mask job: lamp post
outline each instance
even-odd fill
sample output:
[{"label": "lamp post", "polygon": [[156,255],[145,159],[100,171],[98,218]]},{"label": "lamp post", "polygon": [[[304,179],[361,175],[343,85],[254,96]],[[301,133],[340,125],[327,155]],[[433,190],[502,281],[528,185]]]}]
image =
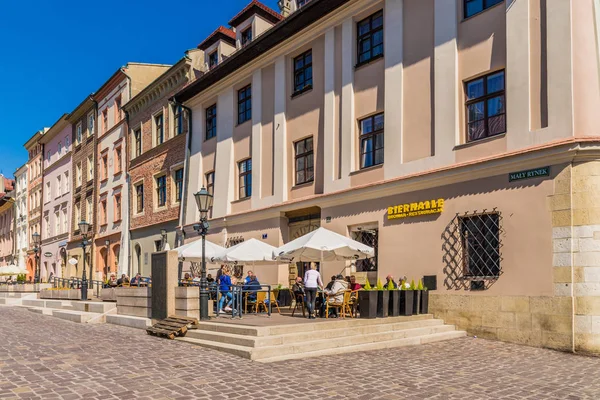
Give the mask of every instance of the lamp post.
[{"label": "lamp post", "polygon": [[105,266],[106,274],[105,278],[109,278],[108,277],[110,274],[110,267],[108,263],[109,257],[110,244],[110,240],[105,240],[104,244],[105,244],[106,249],[105,262]]},{"label": "lamp post", "polygon": [[208,284],[206,278],[206,268],[205,245],[205,238],[208,231],[209,225],[207,221],[208,214],[212,207],[213,203],[213,196],[203,187],[200,191],[194,194],[198,209],[200,213],[200,224],[196,225],[197,229],[202,236],[202,260],[201,269],[200,292],[200,320],[208,320]]},{"label": "lamp post", "polygon": [[32,234],[32,238],[34,246],[34,251],[36,264],[35,265],[34,283],[40,283],[39,259],[40,243],[40,236],[41,235],[36,232]]},{"label": "lamp post", "polygon": [[87,300],[87,294],[88,284],[86,274],[86,254],[87,236],[91,225],[84,220],[78,223],[79,229],[82,236],[82,242],[81,246],[83,250],[83,265],[82,274],[81,295],[81,300]]}]

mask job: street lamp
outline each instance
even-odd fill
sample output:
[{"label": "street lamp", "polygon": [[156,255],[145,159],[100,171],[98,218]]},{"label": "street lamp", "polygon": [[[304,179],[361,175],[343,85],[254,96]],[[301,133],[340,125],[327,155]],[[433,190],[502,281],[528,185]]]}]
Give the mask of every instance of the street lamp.
[{"label": "street lamp", "polygon": [[40,283],[39,259],[40,243],[40,236],[41,235],[36,232],[32,234],[32,238],[34,246],[35,259],[36,261],[34,279],[34,283]]},{"label": "street lamp", "polygon": [[105,262],[106,276],[107,278],[110,273],[110,267],[108,263],[109,255],[110,244],[110,240],[105,240],[104,245],[105,243],[106,249]]},{"label": "street lamp", "polygon": [[86,274],[86,254],[87,236],[91,225],[84,220],[78,223],[79,229],[82,236],[82,242],[81,246],[83,250],[83,263],[81,291],[81,300],[87,300],[87,294],[88,284]]},{"label": "street lamp", "polygon": [[200,292],[200,320],[208,320],[208,286],[206,278],[205,240],[206,235],[208,231],[209,225],[207,221],[208,214],[212,207],[213,203],[213,196],[203,187],[200,191],[194,194],[198,209],[200,213],[200,224],[196,224],[194,227],[202,236],[202,260],[201,269]]}]

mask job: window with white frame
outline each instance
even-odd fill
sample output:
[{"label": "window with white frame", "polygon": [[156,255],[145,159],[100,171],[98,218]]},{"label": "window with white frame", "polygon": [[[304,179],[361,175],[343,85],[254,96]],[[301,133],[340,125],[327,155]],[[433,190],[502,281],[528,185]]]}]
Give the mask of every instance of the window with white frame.
[{"label": "window with white frame", "polygon": [[45,201],[48,202],[51,200],[51,184],[52,183],[48,182],[46,184],[46,196]]},{"label": "window with white frame", "polygon": [[59,211],[55,211],[54,217],[55,221],[55,230],[54,234],[55,236],[61,233],[61,226],[60,215]]},{"label": "window with white frame", "polygon": [[78,225],[81,220],[81,204],[78,202],[76,202],[74,207],[75,207],[74,213],[75,219],[73,222],[74,229],[76,230],[78,229]]},{"label": "window with white frame", "polygon": [[57,198],[61,196],[62,194],[62,178],[59,174],[59,176],[57,176],[57,192],[56,196]]},{"label": "window with white frame", "polygon": [[76,183],[77,187],[80,187],[82,184],[82,166],[81,162],[76,164]]},{"label": "window with white frame", "polygon": [[88,136],[90,136],[94,133],[95,123],[95,116],[93,112],[89,114],[88,115],[88,121],[87,132]]},{"label": "window with white frame", "polygon": [[90,197],[89,196],[86,200],[86,205],[87,219],[86,219],[88,223],[92,224],[94,223],[93,212],[93,199]]},{"label": "window with white frame", "polygon": [[83,123],[79,122],[76,127],[76,144],[78,145],[82,143],[82,124]]},{"label": "window with white frame", "polygon": [[70,190],[69,173],[67,170],[64,174],[65,186],[65,193],[68,193]]},{"label": "window with white frame", "polygon": [[62,210],[63,226],[63,233],[67,233],[68,231],[68,217],[67,208],[63,208]]},{"label": "window with white frame", "polygon": [[94,178],[94,164],[93,157],[94,156],[90,155],[87,160],[87,180],[90,181]]}]

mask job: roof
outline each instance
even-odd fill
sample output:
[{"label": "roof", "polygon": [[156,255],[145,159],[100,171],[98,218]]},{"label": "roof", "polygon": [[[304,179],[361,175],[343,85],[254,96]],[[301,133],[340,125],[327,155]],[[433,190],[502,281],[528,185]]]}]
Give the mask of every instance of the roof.
[{"label": "roof", "polygon": [[48,128],[44,128],[44,129],[38,131],[34,133],[34,134],[24,145],[24,147],[28,150],[34,145],[38,143],[42,135],[46,132]]},{"label": "roof", "polygon": [[13,190],[14,190],[15,181],[12,179],[8,179],[10,178],[3,177],[4,181],[4,186],[6,194],[7,193]]},{"label": "roof", "polygon": [[40,143],[46,144],[59,133],[69,124],[68,120],[69,114],[65,113],[54,123],[51,127],[40,139]]},{"label": "roof", "polygon": [[236,36],[235,32],[230,29],[226,28],[222,26],[220,26],[212,33],[202,42],[198,45],[198,49],[205,50],[213,44],[219,40],[223,40],[229,43],[235,47],[236,41]]},{"label": "roof", "polygon": [[247,6],[229,21],[229,25],[235,27],[249,18],[254,14],[258,14],[259,15],[271,23],[275,24],[284,19],[284,17],[269,7],[256,0],[252,0]]},{"label": "roof", "polygon": [[191,99],[214,84],[225,78],[239,69],[290,38],[336,10],[352,0],[337,0],[317,1],[313,0],[252,41],[247,45],[234,53],[211,70],[175,94],[174,99],[179,102],[184,102]]}]

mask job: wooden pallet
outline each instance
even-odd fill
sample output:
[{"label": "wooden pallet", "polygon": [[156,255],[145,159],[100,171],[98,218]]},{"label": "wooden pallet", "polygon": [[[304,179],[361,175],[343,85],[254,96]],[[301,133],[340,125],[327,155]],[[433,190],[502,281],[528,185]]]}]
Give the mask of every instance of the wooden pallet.
[{"label": "wooden pallet", "polygon": [[159,321],[152,326],[146,329],[147,334],[156,336],[165,337],[172,340],[176,337],[185,335],[189,329],[197,328],[198,322],[197,318],[193,318],[178,316],[171,316],[166,319]]}]

